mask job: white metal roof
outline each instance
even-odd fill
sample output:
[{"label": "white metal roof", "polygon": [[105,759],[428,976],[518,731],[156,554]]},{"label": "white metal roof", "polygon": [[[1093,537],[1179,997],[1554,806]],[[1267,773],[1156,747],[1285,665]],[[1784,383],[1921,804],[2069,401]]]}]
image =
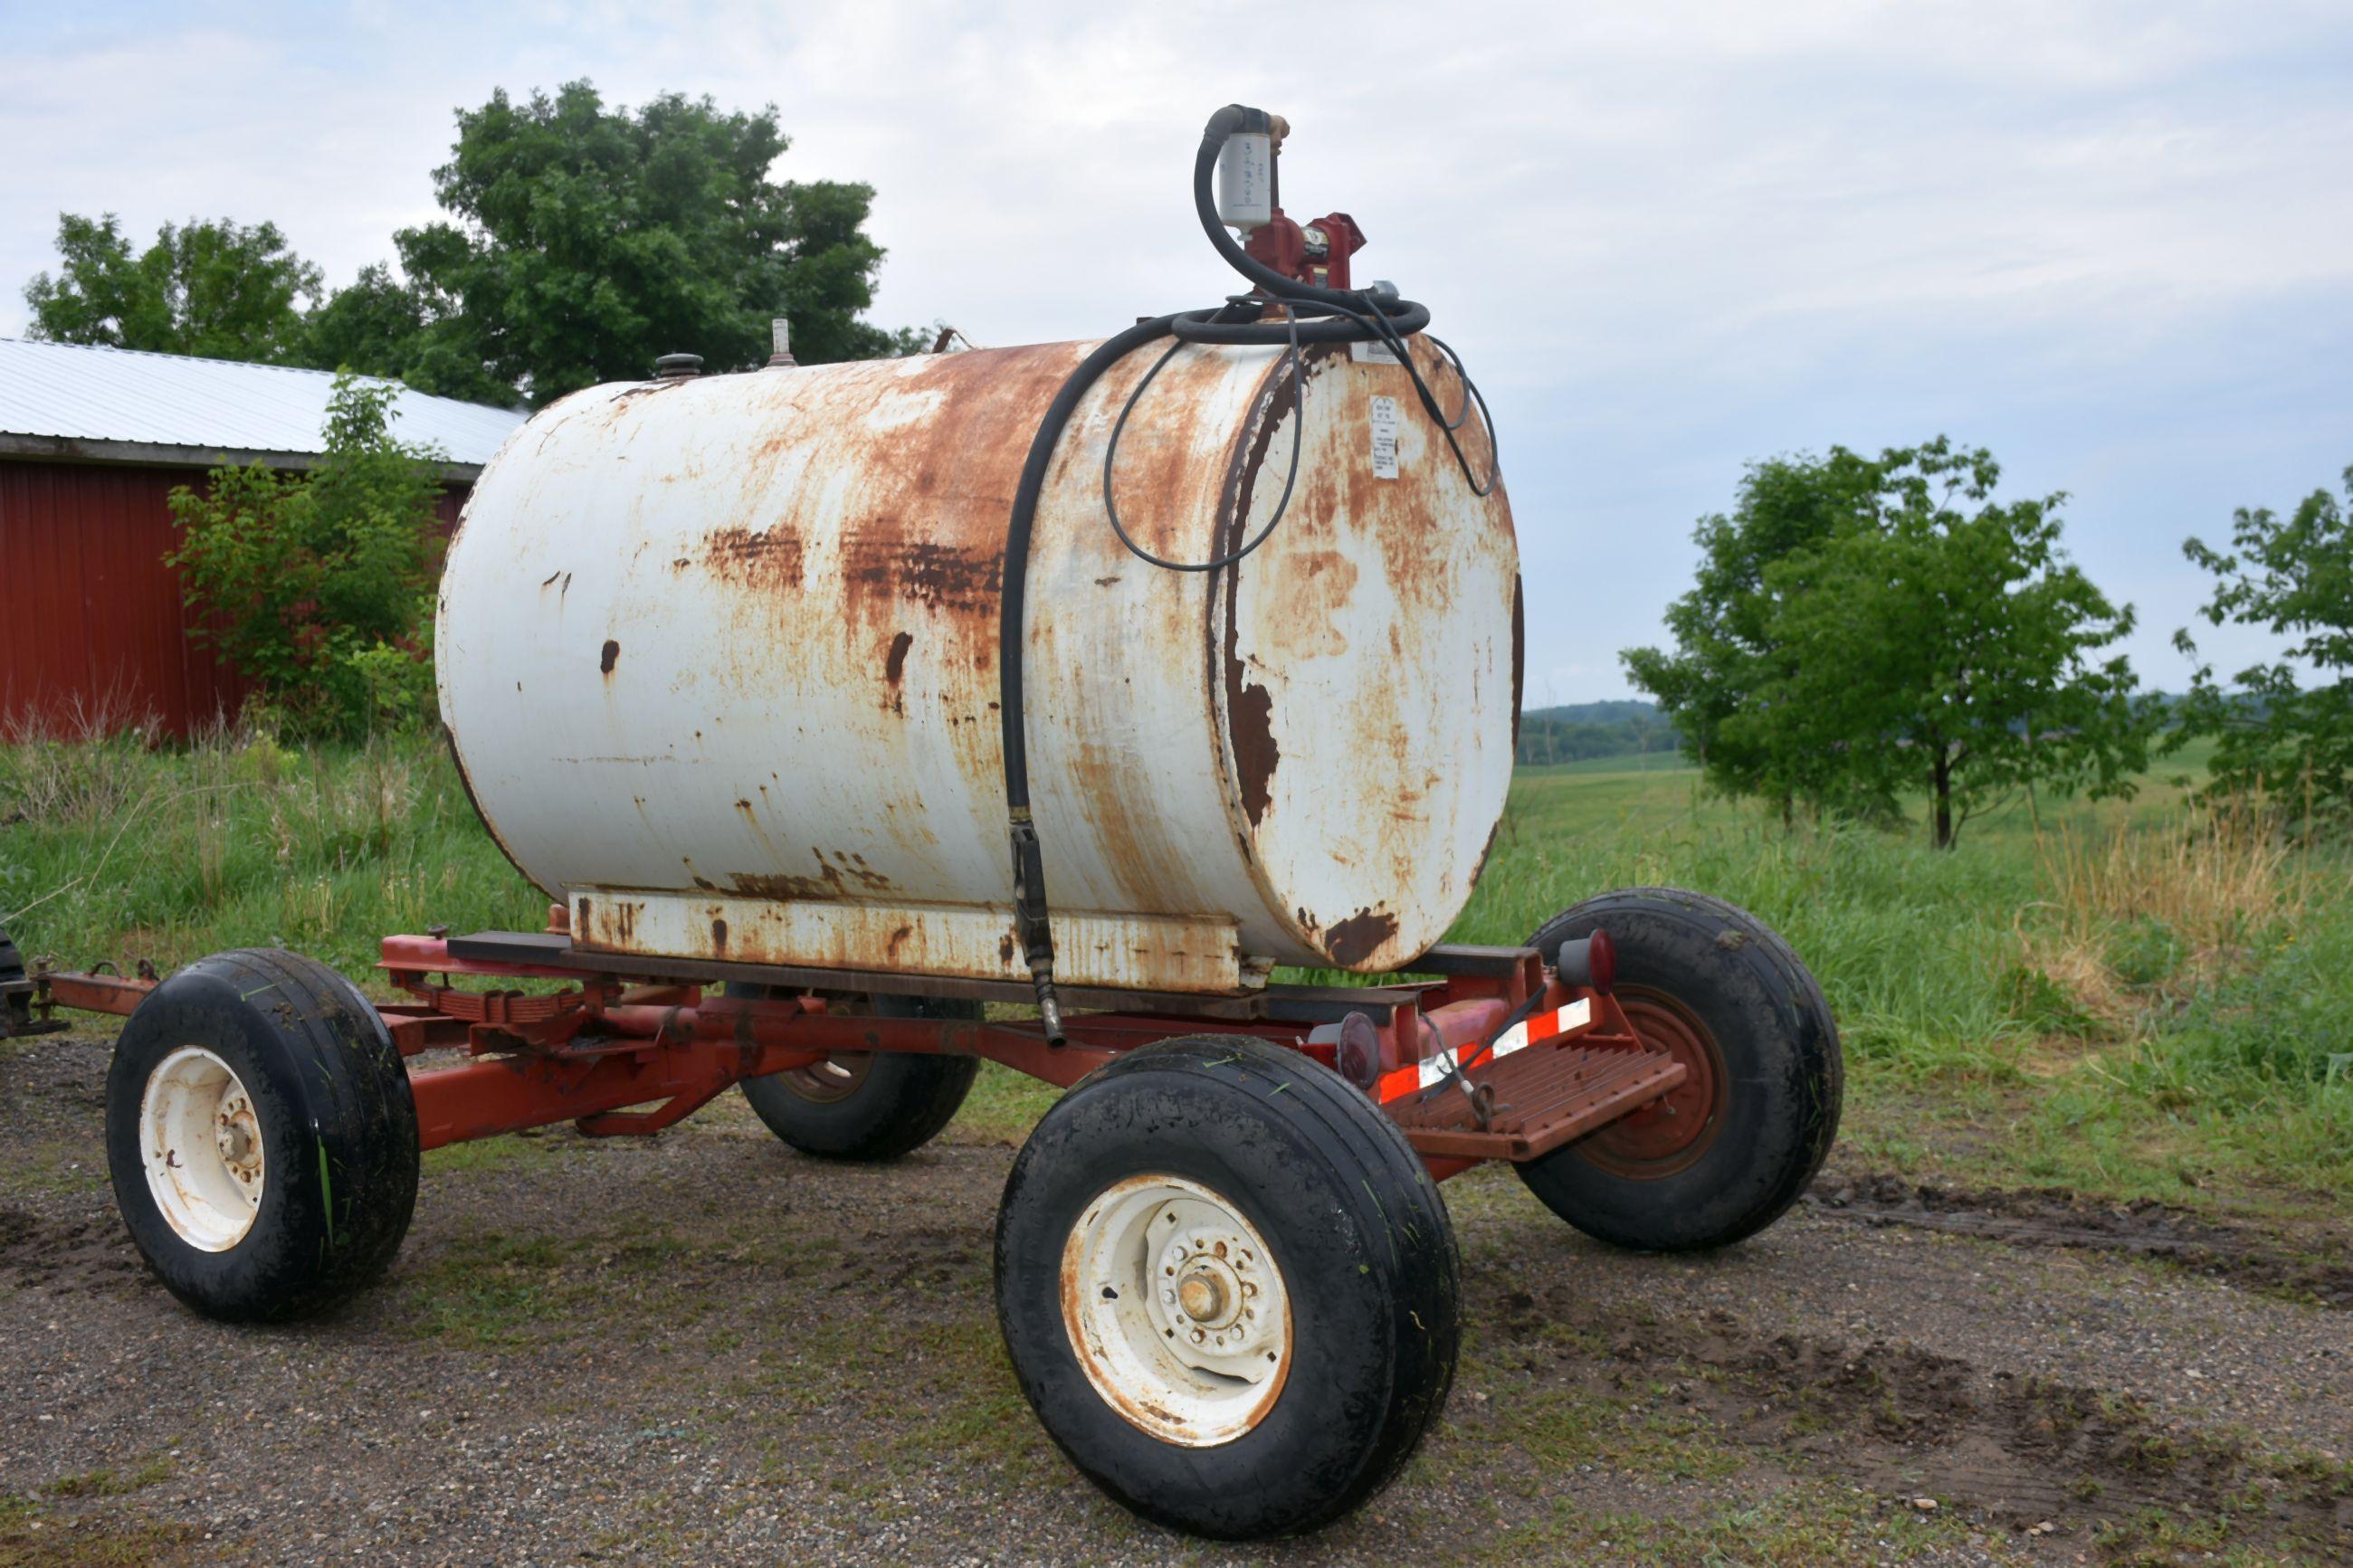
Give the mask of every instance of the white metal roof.
[{"label": "white metal roof", "polygon": [[[105,450],[110,446],[234,457],[315,455],[323,448],[323,424],[333,376],[326,372],[100,347],[0,338],[0,437],[19,453],[47,447],[62,455],[132,457]],[[451,465],[473,468],[485,462],[526,414],[403,389],[394,407],[394,431],[405,441],[439,447]]]}]

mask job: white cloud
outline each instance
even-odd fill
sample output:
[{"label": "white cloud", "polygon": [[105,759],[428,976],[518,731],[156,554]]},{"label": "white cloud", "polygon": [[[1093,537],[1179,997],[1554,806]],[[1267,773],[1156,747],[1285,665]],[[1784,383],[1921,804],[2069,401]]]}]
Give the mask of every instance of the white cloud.
[{"label": "white cloud", "polygon": [[2074,489],[2077,553],[2145,612],[2135,656],[2155,679],[2180,679],[2163,639],[2200,595],[2174,546],[2189,531],[2221,531],[2232,503],[2287,504],[2353,458],[2353,400],[2336,367],[2353,345],[2352,28],[2340,6],[2095,3],[1539,5],[1118,6],[1092,4],[776,5],[355,5],[326,20],[308,7],[199,20],[167,12],[8,13],[0,60],[0,144],[18,152],[0,193],[0,332],[22,330],[17,286],[46,264],[57,211],[119,210],[134,234],[195,213],[277,221],[337,282],[389,253],[389,231],[434,214],[429,172],[447,153],[454,107],[586,75],[616,101],[676,88],[744,108],[774,100],[795,143],[780,172],[875,184],[874,232],[890,247],[877,317],[892,323],[948,319],[985,343],[1097,334],[1144,311],[1214,299],[1231,286],[1198,238],[1183,186],[1199,121],[1235,98],[1287,112],[1297,127],[1284,174],[1295,210],[1348,209],[1373,237],[1364,264],[1430,302],[1496,406],[1531,578],[1576,609],[1535,629],[1530,665],[1614,694],[1613,650],[1656,635],[1656,612],[1686,581],[1691,518],[1727,501],[1743,459],[1794,447],[1913,441],[1942,429],[1995,446],[2022,489]]}]

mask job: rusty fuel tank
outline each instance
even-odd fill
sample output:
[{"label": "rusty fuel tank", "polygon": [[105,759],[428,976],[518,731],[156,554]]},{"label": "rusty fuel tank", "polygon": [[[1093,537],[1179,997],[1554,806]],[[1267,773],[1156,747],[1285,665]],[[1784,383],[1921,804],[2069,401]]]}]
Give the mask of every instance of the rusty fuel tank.
[{"label": "rusty fuel tank", "polygon": [[[1025,980],[1013,920],[995,666],[1007,521],[1025,454],[1049,402],[1092,344],[1064,343],[594,387],[554,404],[518,431],[480,475],[447,561],[437,630],[441,711],[483,819],[519,868],[570,910],[575,942],[613,952]],[[1519,681],[1515,544],[1502,487],[1477,497],[1399,364],[1335,344],[1307,350],[1302,414],[1281,348],[1185,346],[1146,391],[1118,445],[1119,514],[1144,548],[1182,561],[1229,552],[1273,514],[1298,434],[1297,494],[1269,543],[1235,567],[1186,574],[1153,567],[1123,549],[1103,515],[1103,451],[1121,406],[1157,354],[1131,354],[1093,386],[1061,437],[1037,513],[1028,600],[1027,735],[1062,982],[1216,994],[1251,987],[1276,963],[1380,972],[1439,942],[1470,895],[1509,784]],[[1417,363],[1445,407],[1465,395],[1446,358],[1416,337]],[[1492,461],[1475,416],[1461,432],[1474,467]]]}]

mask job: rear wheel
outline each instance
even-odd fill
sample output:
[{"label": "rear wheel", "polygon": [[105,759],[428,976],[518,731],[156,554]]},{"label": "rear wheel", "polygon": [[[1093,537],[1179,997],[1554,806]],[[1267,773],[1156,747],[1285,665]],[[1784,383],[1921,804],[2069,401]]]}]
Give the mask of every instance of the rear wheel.
[{"label": "rear wheel", "polygon": [[1550,961],[1562,942],[1607,930],[1616,951],[1617,1000],[1643,1042],[1683,1063],[1687,1076],[1667,1097],[1546,1156],[1514,1167],[1532,1192],[1560,1217],[1599,1239],[1639,1250],[1678,1251],[1727,1245],[1759,1231],[1787,1210],[1818,1172],[1834,1140],[1842,1098],[1842,1062],[1835,1026],[1818,984],[1785,942],[1753,916],[1726,902],[1675,889],[1633,889],[1601,895],[1555,918],[1530,940]]},{"label": "rear wheel", "polygon": [[[898,1158],[924,1144],[944,1129],[966,1098],[978,1071],[978,1058],[922,1053],[836,1053],[810,1067],[744,1080],[741,1092],[761,1120],[781,1141],[807,1154],[848,1161],[883,1161]],[[980,1018],[979,1003],[885,995],[871,999],[874,1013],[884,1017]]]},{"label": "rear wheel", "polygon": [[1221,1538],[1256,1538],[1313,1530],[1354,1510],[1395,1477],[1443,1406],[1459,1348],[1458,1262],[1450,1222],[1434,1184],[1397,1128],[1365,1095],[1312,1059],[1253,1038],[1196,1036],[1134,1049],[1086,1079],[1047,1112],[1015,1162],[997,1223],[997,1282],[1000,1323],[1022,1389],[1049,1433],[1081,1471],[1130,1510],[1170,1528]]},{"label": "rear wheel", "polygon": [[119,1208],[138,1250],[164,1286],[202,1314],[233,1321],[305,1316],[330,1307],[375,1279],[397,1250],[413,1212],[420,1161],[413,1096],[402,1060],[376,1011],[332,969],[292,953],[260,949],[212,955],[169,977],[142,1002],[119,1036],[108,1074],[106,1116],[107,1159]]}]

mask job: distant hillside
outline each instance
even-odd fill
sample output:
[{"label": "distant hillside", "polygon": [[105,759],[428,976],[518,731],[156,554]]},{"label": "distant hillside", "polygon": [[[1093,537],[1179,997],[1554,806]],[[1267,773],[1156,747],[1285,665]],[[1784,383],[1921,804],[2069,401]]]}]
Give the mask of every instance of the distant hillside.
[{"label": "distant hillside", "polygon": [[1629,723],[1640,725],[1660,725],[1662,721],[1655,704],[1642,700],[1618,700],[1564,705],[1525,710],[1523,724],[1539,720],[1569,723]]},{"label": "distant hillside", "polygon": [[[1678,750],[1679,735],[1652,703],[1636,699],[1561,705],[1527,710],[1523,713],[1516,761],[1521,765],[1551,765],[1594,759],[1670,753]],[[2266,708],[2262,700],[2233,693],[2230,700],[2250,719],[2261,719]],[[2186,699],[2174,693],[2154,692],[2160,708],[2169,714]]]},{"label": "distant hillside", "polygon": [[1516,761],[1525,765],[1562,763],[1598,757],[1672,752],[1679,742],[1676,733],[1650,701],[1624,700],[1566,705],[1529,710],[1523,714]]}]

